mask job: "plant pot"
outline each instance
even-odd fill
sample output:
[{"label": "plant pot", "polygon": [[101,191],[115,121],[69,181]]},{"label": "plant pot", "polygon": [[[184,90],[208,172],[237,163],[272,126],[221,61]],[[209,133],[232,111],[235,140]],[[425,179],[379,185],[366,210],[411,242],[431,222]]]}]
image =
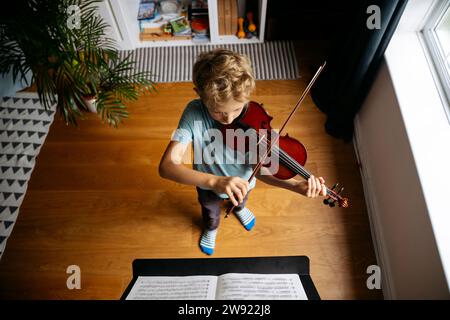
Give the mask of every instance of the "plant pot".
[{"label": "plant pot", "polygon": [[97,113],[97,109],[96,107],[97,103],[96,98],[95,96],[84,96],[83,99],[84,102],[89,111],[93,113]]}]

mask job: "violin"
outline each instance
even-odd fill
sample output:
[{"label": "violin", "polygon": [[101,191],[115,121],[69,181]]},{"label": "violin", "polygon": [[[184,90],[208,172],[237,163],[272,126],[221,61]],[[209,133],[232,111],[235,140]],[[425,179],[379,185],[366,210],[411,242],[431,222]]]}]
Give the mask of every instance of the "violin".
[{"label": "violin", "polygon": [[[254,134],[259,143],[263,143],[266,151],[264,155],[258,154],[259,161],[248,181],[250,182],[260,168],[269,165],[266,161],[267,156],[274,152],[279,159],[278,170],[272,175],[279,179],[286,180],[298,175],[307,180],[312,176],[304,167],[307,157],[306,149],[302,143],[296,139],[291,137],[287,134],[283,136],[281,134],[285,126],[293,114],[297,109],[301,103],[325,64],[323,64],[305,90],[294,109],[278,133],[273,130],[270,123],[273,118],[267,113],[262,104],[252,101],[249,102],[239,117],[234,120],[232,124],[220,126],[223,137],[227,137],[227,130],[232,130],[241,129],[247,132]],[[349,206],[348,198],[343,197],[340,195],[345,188],[336,183],[330,188],[326,187],[327,197],[323,202],[327,206],[334,207],[337,201],[338,206],[345,208]],[[245,149],[237,142],[237,138],[235,135],[233,140],[228,138],[225,143],[233,148],[244,153],[248,151],[250,135],[245,137]],[[234,208],[233,206],[227,210],[227,214]]]},{"label": "violin", "polygon": [[[271,151],[278,153],[279,163],[279,167],[277,172],[273,174],[276,178],[284,180],[290,179],[298,175],[302,176],[305,180],[309,179],[311,175],[304,167],[307,157],[306,149],[302,143],[286,134],[278,137],[278,146],[274,146]],[[271,128],[270,123],[273,118],[266,111],[260,103],[250,101],[242,114],[229,125],[223,125],[221,129],[223,136],[226,136],[226,130],[230,129],[234,130],[241,129],[245,131],[252,128],[258,139],[263,140],[260,142],[268,144],[275,139],[276,132]],[[328,198],[323,202],[333,208],[337,202],[340,207],[348,207],[348,199],[340,196],[340,194],[344,189],[343,187],[339,188],[338,182],[331,188],[327,188],[327,194]],[[227,143],[239,151],[244,152],[248,151],[249,139],[246,140],[245,149],[238,149],[237,137],[233,137],[236,139],[231,143]],[[271,133],[265,137],[257,132]],[[268,162],[262,165],[268,167]]]}]

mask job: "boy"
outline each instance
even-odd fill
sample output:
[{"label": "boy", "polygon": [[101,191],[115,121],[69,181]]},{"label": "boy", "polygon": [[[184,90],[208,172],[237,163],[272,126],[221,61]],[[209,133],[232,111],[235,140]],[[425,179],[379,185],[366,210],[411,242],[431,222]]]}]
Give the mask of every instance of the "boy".
[{"label": "boy", "polygon": [[[255,216],[246,206],[249,192],[255,185],[255,178],[248,182],[254,168],[251,164],[228,160],[235,158],[234,150],[225,146],[222,154],[226,160],[217,161],[219,154],[213,155],[214,161],[206,161],[200,157],[201,161],[196,161],[198,154],[203,155],[205,150],[215,140],[214,136],[220,126],[232,123],[243,111],[255,86],[255,82],[249,60],[244,56],[225,49],[219,49],[200,54],[193,67],[193,77],[194,89],[200,98],[190,102],[183,113],[178,126],[160,162],[159,171],[161,177],[185,184],[197,186],[198,200],[201,206],[205,228],[200,239],[200,247],[203,252],[210,255],[214,252],[216,237],[220,218],[221,206],[224,199],[229,199],[236,207],[234,212],[246,230],[250,231],[255,224]],[[309,197],[326,196],[326,189],[323,178],[317,178],[313,176],[307,181],[300,181],[295,179],[281,180],[274,177],[268,173],[268,168],[262,167],[256,176],[260,180],[272,185],[287,189]],[[193,169],[189,169],[182,164],[184,154],[191,141],[194,145],[194,162]]]}]

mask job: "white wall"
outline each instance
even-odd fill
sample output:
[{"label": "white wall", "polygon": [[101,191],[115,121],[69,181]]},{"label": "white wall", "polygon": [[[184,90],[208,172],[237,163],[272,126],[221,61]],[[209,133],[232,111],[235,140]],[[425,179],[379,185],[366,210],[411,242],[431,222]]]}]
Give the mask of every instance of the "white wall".
[{"label": "white wall", "polygon": [[450,299],[448,287],[432,228],[427,207],[421,187],[417,170],[402,116],[387,66],[384,61],[363,106],[355,120],[355,134],[354,143],[361,162],[361,171],[368,210],[377,258],[382,274],[383,295],[388,299]]},{"label": "white wall", "polygon": [[[12,73],[11,71],[8,75],[4,76],[5,77],[0,76],[0,99],[1,97],[10,96],[14,96],[16,92],[27,87],[26,83],[24,82],[19,81],[13,82],[13,78]],[[27,78],[30,83],[31,80],[31,73],[30,71]]]}]

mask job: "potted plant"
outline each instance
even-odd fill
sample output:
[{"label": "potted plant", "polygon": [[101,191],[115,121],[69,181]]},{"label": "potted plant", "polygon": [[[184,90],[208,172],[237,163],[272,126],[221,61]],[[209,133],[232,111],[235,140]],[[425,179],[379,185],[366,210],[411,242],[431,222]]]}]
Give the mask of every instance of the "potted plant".
[{"label": "potted plant", "polygon": [[29,1],[11,1],[12,8],[0,13],[0,74],[5,75],[12,71],[13,81],[23,80],[28,84],[27,75],[31,73],[31,81],[36,87],[41,103],[47,108],[54,104],[66,123],[77,124],[77,118],[83,118],[83,111],[96,111],[103,120],[116,127],[128,115],[126,103],[137,100],[141,93],[156,91],[151,71],[135,72],[134,63],[129,54],[125,59],[120,59],[118,50],[114,41],[106,33],[108,26],[97,13],[97,3],[102,0],[29,0]]}]

